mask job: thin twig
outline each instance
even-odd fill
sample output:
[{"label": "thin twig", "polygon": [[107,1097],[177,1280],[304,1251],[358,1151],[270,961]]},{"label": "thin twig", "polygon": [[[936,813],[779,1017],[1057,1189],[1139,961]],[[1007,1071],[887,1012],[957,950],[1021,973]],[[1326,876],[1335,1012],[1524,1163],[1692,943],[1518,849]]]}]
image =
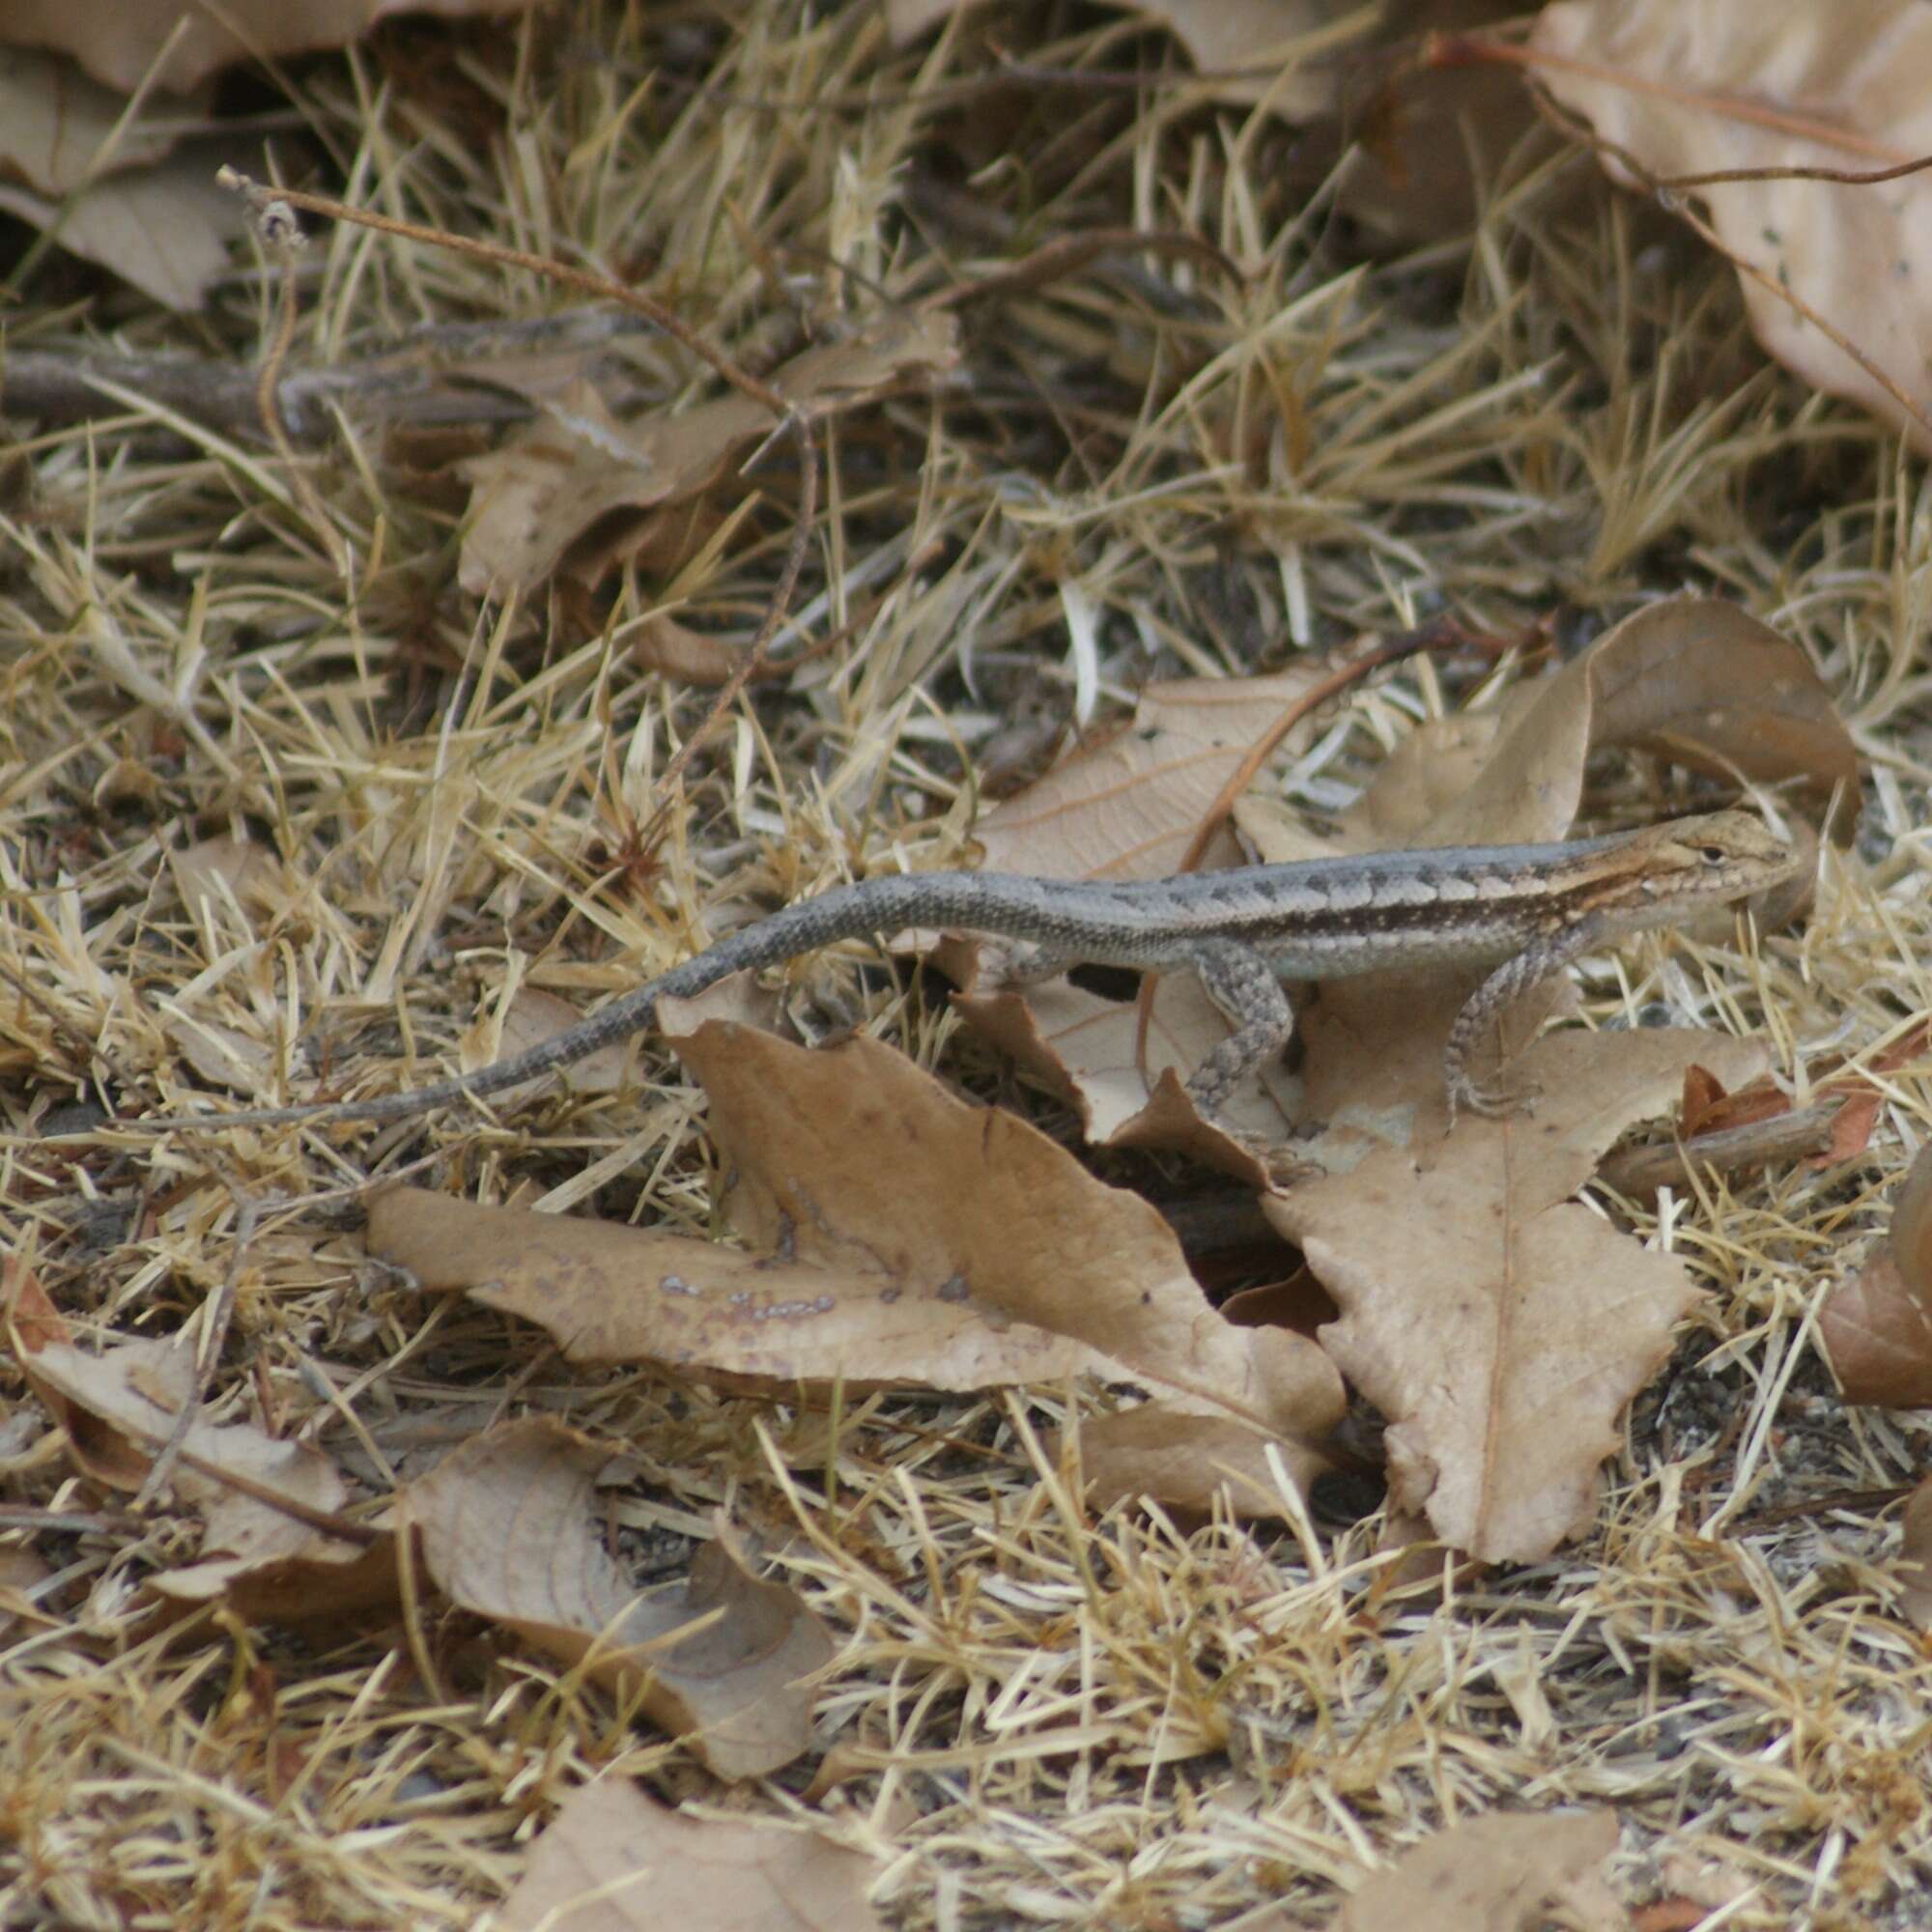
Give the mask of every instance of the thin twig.
[{"label": "thin twig", "polygon": [[307,241],[292,209],[282,200],[251,201],[250,207],[265,252],[279,268],[276,327],[258,373],[255,394],[257,415],[266,436],[282,460],[288,482],[299,508],[328,554],[338,577],[347,582],[354,577],[352,553],[290,446],[277,405],[278,382],[295,333],[299,304],[298,263]]},{"label": "thin twig", "polygon": [[[467,387],[460,358],[529,352],[555,346],[597,348],[621,335],[654,326],[645,318],[600,303],[512,322],[434,326],[405,333],[378,355],[335,366],[284,368],[273,388],[274,412],[286,435],[298,441],[319,441],[331,428],[327,405],[351,400],[365,413],[394,422],[440,423],[526,421],[534,412],[527,400],[488,385],[487,377]],[[0,413],[19,419],[58,423],[97,419],[104,413],[103,385],[139,393],[173,412],[230,436],[250,436],[260,428],[259,376],[230,360],[142,357],[11,349],[0,364]],[[439,369],[437,358],[455,358],[455,366]]]},{"label": "thin twig", "polygon": [[1185,231],[1117,227],[1057,238],[1015,264],[974,280],[952,284],[923,299],[917,306],[923,310],[955,308],[984,300],[998,299],[1057,281],[1102,255],[1144,251],[1183,257],[1215,269],[1238,283],[1247,279],[1240,268],[1218,247]]},{"label": "thin twig", "polygon": [[230,167],[219,169],[216,179],[259,206],[279,200],[296,209],[526,272],[601,299],[616,302],[645,317],[702,360],[732,386],[764,405],[781,420],[789,413],[789,405],[780,393],[748,371],[665,305],[637,288],[551,258],[358,209],[331,198],[283,187],[268,188]]},{"label": "thin twig", "polygon": [[1652,1196],[1664,1186],[1691,1183],[1709,1173],[1723,1175],[1814,1156],[1830,1149],[1833,1125],[1843,1104],[1842,1097],[1805,1109],[1682,1140],[1633,1147],[1608,1156],[1601,1165],[1594,1179],[1610,1190],[1634,1201]]}]

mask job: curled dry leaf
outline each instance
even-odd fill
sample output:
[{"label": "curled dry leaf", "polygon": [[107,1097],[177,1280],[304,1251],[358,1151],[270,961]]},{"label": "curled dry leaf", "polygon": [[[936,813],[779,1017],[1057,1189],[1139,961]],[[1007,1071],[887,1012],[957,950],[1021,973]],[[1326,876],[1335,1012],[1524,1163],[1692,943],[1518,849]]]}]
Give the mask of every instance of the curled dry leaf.
[{"label": "curled dry leaf", "polygon": [[[501,449],[463,466],[474,488],[473,512],[462,548],[461,576],[465,589],[496,597],[534,587],[561,569],[593,584],[611,564],[636,549],[649,513],[691,500],[724,476],[728,464],[775,433],[773,414],[758,401],[734,391],[677,413],[627,424],[612,416],[594,388],[581,382],[546,405],[546,418],[510,438]],[[879,314],[842,339],[807,350],[771,377],[772,387],[814,417],[885,397],[944,373],[958,359],[957,324],[935,310]]]},{"label": "curled dry leaf", "polygon": [[1879,1249],[1860,1271],[1833,1291],[1819,1314],[1820,1338],[1842,1393],[1848,1401],[1898,1407],[1932,1406],[1932,1145],[1919,1151],[1898,1191],[1889,1227]]},{"label": "curled dry leaf", "polygon": [[1555,1912],[1579,1932],[1613,1932],[1626,1924],[1626,1916],[1601,1870],[1617,1844],[1620,1827],[1613,1811],[1595,1810],[1569,1814],[1493,1813],[1454,1826],[1407,1849],[1392,1868],[1369,1878],[1332,1922],[1332,1932],[1408,1932],[1425,1925],[1433,1932],[1540,1932]]},{"label": "curled dry leaf", "polygon": [[33,1603],[30,1593],[56,1574],[31,1547],[10,1546],[0,1548],[0,1648],[10,1643],[19,1624],[43,1622],[45,1613]]},{"label": "curled dry leaf", "polygon": [[[191,1423],[170,1481],[176,1495],[205,1520],[200,1560],[148,1579],[153,1591],[185,1606],[222,1601],[245,1620],[281,1621],[340,1614],[387,1599],[393,1592],[395,1555],[386,1533],[365,1542],[335,1537],[221,1478],[228,1476],[289,1500],[308,1515],[337,1513],[349,1499],[349,1489],[328,1460],[311,1447],[276,1439],[251,1425]],[[138,1488],[194,1389],[192,1355],[175,1341],[129,1340],[91,1354],[75,1347],[30,1273],[10,1264],[7,1340],[31,1387],[67,1431],[74,1463],[96,1480],[129,1492]]]},{"label": "curled dry leaf", "polygon": [[833,1643],[823,1625],[788,1586],[753,1577],[722,1540],[700,1548],[685,1583],[642,1597],[633,1590],[596,1536],[593,1483],[612,1452],[547,1418],[530,1418],[494,1428],[461,1446],[409,1491],[410,1519],[419,1527],[426,1570],[452,1603],[518,1632],[540,1649],[623,1696],[638,1692],[643,1712],[724,1778],[761,1776],[792,1761],[810,1741],[813,1695],[810,1680],[833,1657]]},{"label": "curled dry leaf", "polygon": [[[1824,8],[1809,0],[1626,0],[1616,7],[1566,0],[1543,8],[1528,44],[1535,71],[1554,96],[1656,180],[1731,170],[1877,171],[1914,161],[1932,151],[1932,14],[1918,0],[1848,0]],[[1769,353],[1817,387],[1857,401],[1905,432],[1921,450],[1932,449],[1932,207],[1919,175],[1876,185],[1785,178],[1727,182],[1693,187],[1724,247],[1763,274],[1741,278],[1751,325]],[[1918,411],[1908,409],[1781,296],[1792,292],[1887,374]],[[1622,185],[1648,188],[1615,154],[1603,154],[1603,166]]]},{"label": "curled dry leaf", "polygon": [[785,1932],[879,1932],[881,1922],[866,1898],[872,1862],[812,1832],[765,1823],[689,1817],[658,1804],[623,1778],[608,1777],[573,1792],[532,1847],[523,1877],[493,1921],[500,1932],[652,1932],[668,1925],[682,1932],[744,1932],[767,1927]]}]

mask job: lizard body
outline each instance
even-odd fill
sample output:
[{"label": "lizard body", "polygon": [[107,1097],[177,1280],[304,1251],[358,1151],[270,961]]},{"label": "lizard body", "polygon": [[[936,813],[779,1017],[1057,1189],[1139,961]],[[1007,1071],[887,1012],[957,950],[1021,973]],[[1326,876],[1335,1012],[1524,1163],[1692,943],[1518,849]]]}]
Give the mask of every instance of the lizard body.
[{"label": "lizard body", "polygon": [[1210,1116],[1243,1077],[1289,1041],[1293,1016],[1280,983],[1430,965],[1494,965],[1450,1029],[1444,1058],[1449,1106],[1499,1112],[1505,1098],[1473,1083],[1465,1062],[1486,1029],[1520,993],[1605,941],[1644,928],[1673,924],[1782,882],[1799,864],[1795,851],[1749,813],[1731,810],[1605,838],[1555,843],[1391,851],[1115,884],[959,870],[886,875],[840,887],[784,908],[723,940],[545,1041],[471,1073],[383,1097],[125,1122],[148,1130],[401,1121],[526,1083],[651,1026],[661,999],[693,996],[733,973],[771,966],[836,942],[920,926],[991,935],[1029,943],[1041,956],[1023,976],[1034,980],[1074,963],[1195,972],[1235,1029],[1187,1081],[1190,1096]]}]

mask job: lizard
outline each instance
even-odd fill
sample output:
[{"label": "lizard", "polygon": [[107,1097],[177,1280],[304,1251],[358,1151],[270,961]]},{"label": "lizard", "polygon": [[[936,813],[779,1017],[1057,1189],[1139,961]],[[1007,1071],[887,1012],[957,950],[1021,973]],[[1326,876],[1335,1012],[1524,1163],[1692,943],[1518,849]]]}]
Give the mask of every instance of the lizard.
[{"label": "lizard", "polygon": [[1197,1110],[1212,1119],[1243,1078],[1289,1043],[1294,1019],[1282,984],[1428,965],[1492,967],[1450,1026],[1443,1054],[1448,1112],[1505,1113],[1520,1095],[1480,1086],[1467,1069],[1471,1052],[1515,998],[1605,942],[1638,930],[1672,925],[1783,882],[1800,865],[1798,851],[1749,812],[1731,809],[1616,835],[1559,842],[1380,851],[1114,884],[958,869],[887,874],[838,887],[770,913],[546,1040],[469,1073],[388,1095],[242,1111],[163,1116],[116,1122],[127,1129],[210,1131],[344,1122],[403,1122],[532,1081],[651,1026],[660,1000],[694,996],[735,972],[769,967],[835,943],[922,926],[995,936],[1035,950],[1018,978],[1035,982],[1077,963],[1194,972],[1233,1029],[1185,1082]]}]

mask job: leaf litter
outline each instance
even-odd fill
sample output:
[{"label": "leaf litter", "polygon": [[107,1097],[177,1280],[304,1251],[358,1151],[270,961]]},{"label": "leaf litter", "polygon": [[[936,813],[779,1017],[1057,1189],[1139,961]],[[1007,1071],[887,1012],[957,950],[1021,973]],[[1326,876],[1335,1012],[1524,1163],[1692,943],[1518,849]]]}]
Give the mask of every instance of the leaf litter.
[{"label": "leaf litter", "polygon": [[[1465,283],[1445,254],[1384,273],[1303,223],[1269,121],[1180,110],[1159,65],[1094,35],[1033,46],[1026,72],[972,42],[924,43],[908,60],[854,16],[677,38],[600,16],[597,60],[557,65],[537,25],[455,32],[462,57],[413,66],[406,38],[368,50],[384,88],[319,62],[302,102],[401,204],[504,239],[565,235],[714,327],[761,368],[879,312],[857,275],[916,302],[971,260],[1010,263],[1042,228],[1144,216],[1146,184],[1255,272],[1251,283],[1153,251],[1012,280],[961,323],[959,365],[826,425],[826,495],[799,607],[807,653],[681,766],[689,791],[662,845],[626,844],[711,694],[614,669],[664,604],[698,635],[743,639],[776,570],[793,470],[781,446],[540,617],[477,623],[458,579],[457,503],[367,440],[350,410],[313,466],[368,577],[347,585],[288,518],[276,464],[127,412],[39,438],[0,516],[30,569],[5,577],[11,991],[0,1020],[0,1076],[30,1126],[56,1104],[178,1105],[207,1079],[165,1013],[268,1054],[279,1079],[402,1081],[461,1049],[506,984],[561,990],[577,1005],[864,865],[970,857],[976,750],[1016,691],[1057,692],[1116,721],[1150,672],[1171,683],[1277,663],[1281,638],[1329,644],[1411,628],[1437,598],[1474,636],[1522,640],[1500,662],[1469,645],[1340,700],[1271,765],[1305,827],[1346,822],[1392,758],[1378,813],[1465,790],[1568,605],[1617,615],[1684,585],[1733,598],[1801,646],[1874,773],[1856,854],[1826,845],[1810,923],[1752,950],[1735,932],[1658,938],[1581,976],[1582,1011],[1668,1020],[1762,1049],[1802,1100],[1813,1068],[1900,1037],[1923,1004],[1924,884],[1908,838],[1924,813],[1913,710],[1923,567],[1910,482],[1866,425],[1763,369],[1722,273],[1653,270],[1626,209],[1548,214],[1535,177],[1505,175],[1485,206]],[[1286,1526],[1243,1526],[1211,1486],[1169,1509],[1121,1502],[1091,1481],[1095,1432],[1154,1411],[1128,1381],[886,1391],[838,1378],[753,1389],[652,1361],[562,1362],[543,1330],[370,1264],[339,1208],[364,1165],[319,1135],[145,1148],[29,1141],[9,1150],[7,1233],[80,1338],[43,1346],[178,1348],[221,1282],[237,1284],[197,1426],[320,1450],[363,1498],[408,1500],[422,1463],[483,1430],[554,1427],[615,1454],[591,1479],[600,1547],[636,1585],[718,1539],[719,1511],[833,1634],[812,1706],[809,1800],[762,1783],[725,1802],[774,1816],[800,1806],[863,1860],[893,1923],[1179,1913],[1319,1923],[1407,1847],[1473,1812],[1612,1805],[1623,1825],[1608,1882],[1634,1915],[1702,1859],[1739,1875],[1723,1909],[1767,1929],[1826,1898],[1851,1913],[1907,1910],[1923,1874],[1919,1646],[1879,1569],[1896,1530],[1833,1495],[1892,1493],[1923,1449],[1911,1413],[1849,1420],[1816,1351],[1822,1279],[1881,1224],[1884,1174],[1919,1136],[1923,1087],[1911,1062],[1881,1075],[1871,1136],[1833,1168],[1707,1169],[1644,1205],[1556,1199],[1702,1292],[1666,1373],[1640,1394],[1582,1537],[1548,1558],[1488,1572],[1382,1551],[1383,1515],[1285,1485]],[[161,1640],[151,1583],[199,1558],[215,1497],[132,1520],[108,1476],[71,1461],[46,1407],[16,1381],[4,1537],[53,1574],[32,1585],[38,1626],[15,1625],[0,1769],[10,1794],[7,1906],[86,1921],[134,1895],[194,1921],[231,1881],[292,1922],[467,1924],[504,1900],[572,1792],[614,1776],[711,1824],[724,1789],[697,1743],[624,1722],[636,1692],[514,1634],[485,1641],[424,1568],[375,1612],[272,1636],[235,1616]],[[744,1181],[696,1126],[696,1101],[645,1041],[616,1094],[535,1095],[493,1124],[447,1120],[366,1164],[399,1173],[428,1143],[434,1186],[488,1206],[633,1220],[696,1247],[732,1197],[801,1197],[777,1151]],[[306,309],[317,355],[369,345],[380,360],[401,317],[516,319],[527,291],[484,270],[343,230],[313,260]],[[926,989],[881,980],[855,953],[802,962],[786,977],[793,1019],[840,1031],[855,1013],[927,1067],[1065,1135]],[[1702,796],[1670,734],[1630,753],[1565,751],[1592,824],[1685,810]],[[1620,1113],[1662,1109],[1668,1082],[1640,1053],[1593,1062],[1544,1191],[1567,1182]],[[1743,690],[1750,730],[1699,743],[1722,768],[1772,733],[1775,770],[1818,777],[1729,644],[1706,642],[1719,692]],[[1304,1117],[1331,1117],[1380,1057],[1324,1029],[1328,993],[1305,1014]],[[169,851],[244,827],[276,856],[263,897],[176,879]],[[1101,1150],[1113,1179],[1181,1206],[1199,1181],[1168,1153]],[[706,405],[679,350],[627,349],[668,422]],[[259,315],[218,287],[204,333],[245,369]],[[1477,1483],[1454,1520],[1507,1526],[1521,1500]],[[1416,1417],[1397,1419],[1403,1496],[1422,1495]],[[236,1191],[305,1204],[242,1236]],[[74,311],[36,311],[37,342],[88,341]],[[916,91],[964,74],[980,108],[918,104]],[[1079,662],[1065,661],[1069,579],[1092,608]],[[1426,1105],[1419,1020],[1401,1137]],[[1576,1508],[1577,1455],[1538,1521]],[[1598,1034],[1554,1034],[1537,1052],[1580,1052]]]}]

